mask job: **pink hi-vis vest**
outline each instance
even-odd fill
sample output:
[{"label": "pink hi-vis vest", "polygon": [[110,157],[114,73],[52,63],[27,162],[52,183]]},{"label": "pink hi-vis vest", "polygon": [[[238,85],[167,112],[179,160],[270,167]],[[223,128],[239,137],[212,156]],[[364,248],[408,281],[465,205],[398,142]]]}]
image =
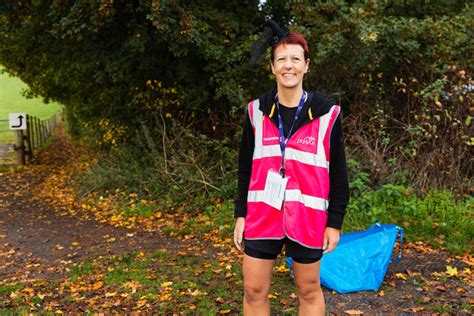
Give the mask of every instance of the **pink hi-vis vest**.
[{"label": "pink hi-vis vest", "polygon": [[339,105],[332,106],[329,112],[322,116],[314,119],[297,130],[289,139],[285,152],[287,185],[282,209],[277,209],[263,202],[263,195],[267,174],[269,170],[279,171],[282,157],[280,146],[278,128],[259,108],[259,99],[249,102],[248,110],[254,131],[255,139],[251,177],[247,200],[247,211],[244,235],[246,239],[282,239],[286,236],[304,246],[310,248],[319,249],[323,247],[323,236],[327,221],[327,213],[329,189],[330,133],[340,111]]}]

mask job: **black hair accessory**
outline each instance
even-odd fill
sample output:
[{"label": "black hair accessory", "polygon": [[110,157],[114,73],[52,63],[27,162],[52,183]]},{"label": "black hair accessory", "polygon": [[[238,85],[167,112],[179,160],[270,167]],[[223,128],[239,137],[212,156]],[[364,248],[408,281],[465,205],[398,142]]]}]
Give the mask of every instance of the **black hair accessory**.
[{"label": "black hair accessory", "polygon": [[252,45],[251,55],[250,59],[250,63],[255,64],[256,62],[263,54],[268,47],[273,47],[286,37],[287,37],[290,32],[287,28],[281,27],[273,20],[270,19],[265,22],[266,27],[259,39],[255,41]]}]

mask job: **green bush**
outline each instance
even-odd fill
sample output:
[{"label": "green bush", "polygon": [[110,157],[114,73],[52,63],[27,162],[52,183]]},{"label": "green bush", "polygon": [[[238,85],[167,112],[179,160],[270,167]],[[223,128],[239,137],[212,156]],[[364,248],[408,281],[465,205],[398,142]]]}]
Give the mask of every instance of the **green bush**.
[{"label": "green bush", "polygon": [[368,189],[359,195],[353,195],[348,206],[344,227],[345,231],[351,231],[364,229],[374,222],[393,223],[405,228],[406,235],[409,240],[427,240],[436,246],[442,246],[454,253],[459,254],[472,248],[474,237],[474,224],[473,220],[474,198],[470,197],[460,201],[456,201],[451,191],[445,190],[432,189],[422,196],[417,196],[411,187],[400,185],[386,184],[375,190]]},{"label": "green bush", "polygon": [[[214,140],[203,134],[195,135],[191,130],[176,123],[168,123],[156,120],[156,127],[141,126],[141,130],[136,133],[135,145],[121,146],[113,149],[105,156],[92,166],[92,170],[78,180],[80,191],[84,194],[95,191],[113,191],[119,188],[155,200],[164,201],[173,205],[183,205],[187,208],[191,208],[206,205],[211,198],[221,198],[226,199],[233,198],[236,193],[237,152],[229,148],[228,139]],[[146,213],[146,210],[137,209],[131,213]]]}]

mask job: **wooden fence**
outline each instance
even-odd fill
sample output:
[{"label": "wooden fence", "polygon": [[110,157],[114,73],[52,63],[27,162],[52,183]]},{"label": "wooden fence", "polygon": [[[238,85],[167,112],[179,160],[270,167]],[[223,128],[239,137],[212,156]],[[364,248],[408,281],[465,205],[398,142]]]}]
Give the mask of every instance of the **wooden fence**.
[{"label": "wooden fence", "polygon": [[[0,133],[11,133],[15,134],[14,139],[8,140],[0,140],[0,164],[18,164],[23,165],[32,161],[35,149],[37,149],[45,143],[52,134],[52,133],[62,119],[62,111],[59,111],[47,119],[42,120],[27,114],[27,130],[0,130]],[[0,119],[0,123],[10,121],[7,119]]]}]

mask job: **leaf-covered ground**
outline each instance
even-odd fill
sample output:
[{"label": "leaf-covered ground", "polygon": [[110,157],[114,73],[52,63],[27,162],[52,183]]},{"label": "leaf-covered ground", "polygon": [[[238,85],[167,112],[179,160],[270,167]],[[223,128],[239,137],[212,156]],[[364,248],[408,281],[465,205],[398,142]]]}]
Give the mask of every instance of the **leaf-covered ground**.
[{"label": "leaf-covered ground", "polygon": [[[35,164],[22,168],[0,170],[0,313],[44,311],[58,314],[73,312],[116,312],[121,313],[142,312],[210,315],[239,313],[241,309],[242,287],[240,264],[242,257],[233,247],[230,237],[232,219],[222,222],[212,219],[212,213],[204,212],[196,217],[153,201],[140,200],[135,194],[126,194],[118,190],[102,196],[93,193],[83,197],[76,196],[73,180],[78,173],[87,170],[90,160],[87,155],[72,145],[62,132],[57,134],[50,148],[38,157]],[[474,301],[472,272],[473,258],[468,254],[457,258],[442,250],[430,248],[427,243],[404,244],[404,257],[400,263],[390,267],[382,287],[379,291],[340,295],[325,288],[325,294],[328,312],[333,314],[392,313],[450,313],[471,314]],[[283,260],[279,259],[276,265],[270,297],[274,313],[296,314],[297,309],[296,291]],[[224,210],[229,207],[218,201],[212,201],[214,210]],[[128,201],[127,212],[122,211],[124,198]]]}]

